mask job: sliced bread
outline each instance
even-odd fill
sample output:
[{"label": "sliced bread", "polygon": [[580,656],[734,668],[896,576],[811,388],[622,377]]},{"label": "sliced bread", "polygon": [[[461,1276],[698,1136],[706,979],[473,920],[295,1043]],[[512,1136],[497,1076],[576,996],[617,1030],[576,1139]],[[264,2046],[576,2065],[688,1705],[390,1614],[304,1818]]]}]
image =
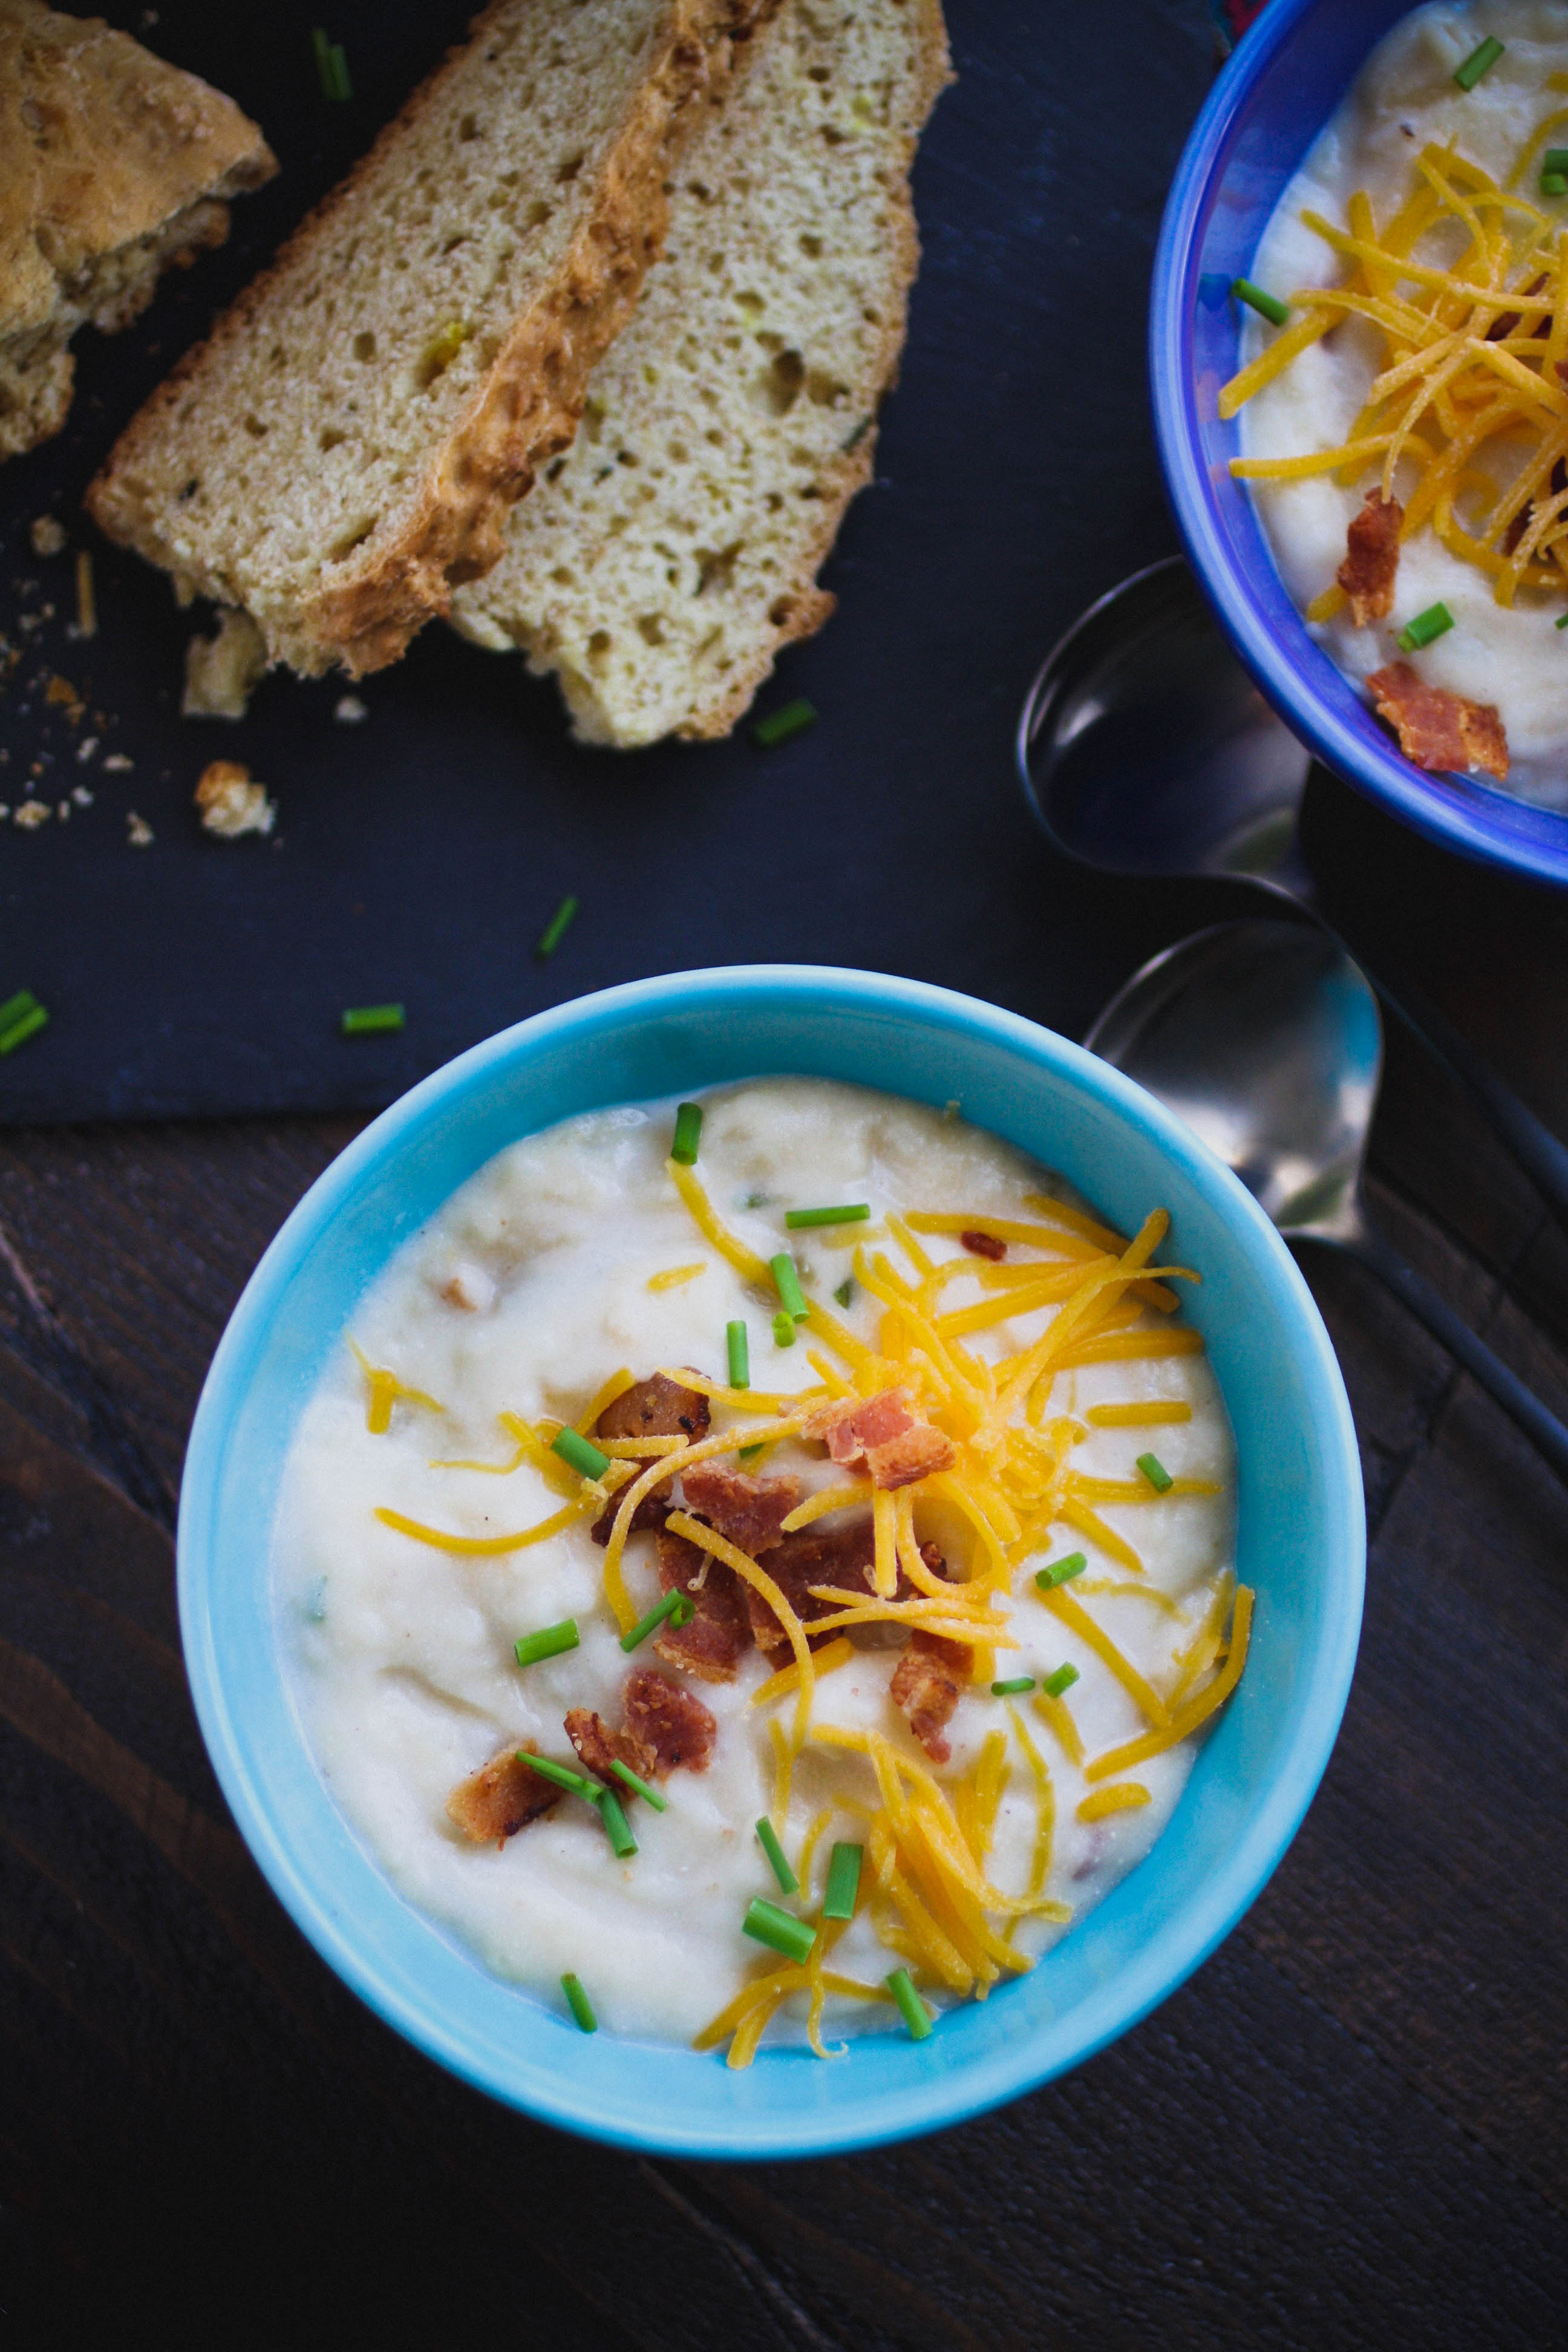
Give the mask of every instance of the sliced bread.
[{"label": "sliced bread", "polygon": [[522,648],[534,672],[557,674],[579,740],[633,747],[668,734],[712,738],[733,728],[784,645],[820,628],[834,603],[815,583],[850,498],[871,476],[878,404],[896,373],[918,248],[908,177],[919,132],[950,72],[940,0],[790,0],[756,40],[745,74],[710,103],[672,190],[666,257],[649,276],[633,321],[593,374],[580,435],[511,515],[502,561],[454,599],[453,623],[482,646]]},{"label": "sliced bread", "polygon": [[226,199],[265,182],[278,168],[260,131],[229,99],[100,22],[58,14],[37,0],[0,0],[0,458],[25,451],[60,429],[69,407],[74,368],[68,343],[86,320],[106,332],[123,327],[150,302],[162,269],[223,241],[229,225]]},{"label": "sliced bread", "polygon": [[499,554],[505,512],[542,460],[571,439],[589,373],[627,317],[666,226],[665,183],[701,93],[728,72],[730,46],[766,0],[496,0],[355,168],[131,423],[88,496],[100,528],[174,574],[181,588],[247,611],[274,658],[312,675],[338,663],[354,676],[395,659],[426,620],[447,610],[453,583],[483,572]]}]

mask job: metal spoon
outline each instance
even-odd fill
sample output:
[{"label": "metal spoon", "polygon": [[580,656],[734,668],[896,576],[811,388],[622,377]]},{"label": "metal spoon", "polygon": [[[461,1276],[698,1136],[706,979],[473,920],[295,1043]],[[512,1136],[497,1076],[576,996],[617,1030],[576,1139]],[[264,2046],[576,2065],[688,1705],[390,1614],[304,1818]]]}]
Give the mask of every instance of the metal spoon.
[{"label": "metal spoon", "polygon": [[1138,1081],[1187,1123],[1239,1177],[1288,1240],[1338,1248],[1374,1272],[1509,1414],[1562,1477],[1568,1482],[1568,1431],[1403,1258],[1368,1217],[1362,1184],[1364,1152],[1381,1076],[1383,1041],[1377,1001],[1363,974],[1336,940],[1321,929],[1292,921],[1254,919],[1221,924],[1181,941],[1147,963],[1107,1004],[1085,1041],[1089,1048]]},{"label": "metal spoon", "polygon": [[[1064,853],[1101,870],[1131,875],[1236,876],[1295,902],[1322,921],[1314,881],[1301,852],[1297,820],[1312,760],[1265,701],[1231,652],[1185,561],[1175,556],[1131,576],[1089,608],[1051,651],[1030,689],[1020,720],[1016,753],[1027,797],[1046,833]],[[1398,996],[1373,973],[1379,997],[1463,1081],[1561,1223],[1568,1228],[1568,1151],[1441,1015],[1403,982]]]}]

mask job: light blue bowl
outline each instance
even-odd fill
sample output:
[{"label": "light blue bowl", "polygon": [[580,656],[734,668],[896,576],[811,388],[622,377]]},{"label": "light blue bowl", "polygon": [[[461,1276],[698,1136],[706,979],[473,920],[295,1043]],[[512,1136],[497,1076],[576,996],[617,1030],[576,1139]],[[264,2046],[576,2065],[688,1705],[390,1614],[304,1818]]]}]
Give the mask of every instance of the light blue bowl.
[{"label": "light blue bowl", "polygon": [[[819,968],[752,967],[642,981],[543,1013],[479,1045],[427,1079],[375,1121],[316,1182],[268,1251],[234,1313],[204,1389],[187,1458],[179,1527],[179,1590],[185,1656],[204,1736],[239,1828],[279,1895],[321,1955],[382,2017],[467,2081],[543,2119],[622,2145],[713,2158],[817,2155],[888,2141],[965,2118],[1063,2072],[1124,2031],[1180,1983],[1236,1922],[1270,1875],[1304,1814],[1335,1738],[1353,1668],[1362,1604],[1365,1538],[1356,1441],[1334,1355],[1304,1282],[1273,1229],[1238,1183],[1190,1132],[1118,1072],[1048,1032],[976,1001],[904,980]],[[749,2072],[681,2048],[581,2034],[562,2012],[494,1978],[394,1891],[324,1790],[286,1689],[269,1591],[268,1538],[279,1475],[299,1417],[363,1293],[399,1245],[468,1177],[515,1139],[590,1108],[781,1072],[853,1081],[939,1105],[956,1097],[967,1116],[1061,1171],[1110,1218],[1133,1227],[1156,1201],[1171,1208],[1178,1253],[1205,1275],[1192,1307],[1225,1391],[1239,1444],[1240,1575],[1259,1595],[1250,1663],[1153,1854],[1027,1977],[946,2017],[922,2045],[889,2030],[855,2041],[847,2063],[767,2047]]]},{"label": "light blue bowl", "polygon": [[1364,701],[1313,641],[1281,582],[1246,487],[1228,475],[1228,459],[1240,452],[1240,423],[1217,421],[1217,391],[1238,368],[1241,312],[1227,292],[1235,277],[1250,275],[1258,244],[1284,188],[1376,44],[1409,9],[1409,0],[1272,0],[1221,73],[1185,146],[1169,194],[1154,262],[1150,320],[1150,358],[1156,432],[1166,483],[1190,559],[1237,653],[1283,719],[1328,766],[1430,838],[1468,856],[1554,884],[1568,883],[1568,815],[1532,805],[1475,779],[1427,775],[1405,761]]}]

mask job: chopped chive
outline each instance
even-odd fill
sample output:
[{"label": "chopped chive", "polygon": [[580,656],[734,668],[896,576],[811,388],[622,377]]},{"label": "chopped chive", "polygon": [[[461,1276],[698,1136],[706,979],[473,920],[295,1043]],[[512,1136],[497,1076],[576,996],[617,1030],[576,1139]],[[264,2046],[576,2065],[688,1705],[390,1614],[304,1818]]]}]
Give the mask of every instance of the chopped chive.
[{"label": "chopped chive", "polygon": [[729,1378],[731,1387],[742,1390],[750,1386],[748,1327],[743,1320],[732,1320],[726,1325],[726,1332]]},{"label": "chopped chive", "polygon": [[596,1802],[601,1793],[601,1785],[581,1772],[528,1750],[519,1750],[518,1759],[542,1777],[572,1793],[581,1796],[590,1802]]},{"label": "chopped chive", "polygon": [[743,1922],[743,1932],[799,1965],[808,1960],[816,1938],[816,1931],[811,1926],[766,1898],[753,1897],[748,1906]]},{"label": "chopped chive", "polygon": [[39,1001],[30,989],[22,989],[0,1005],[0,1035],[39,1005]]},{"label": "chopped chive", "polygon": [[781,1888],[786,1895],[798,1892],[799,1881],[785,1854],[770,1821],[764,1815],[755,1822],[755,1832]]},{"label": "chopped chive", "polygon": [[1461,89],[1469,92],[1505,52],[1505,45],[1492,37],[1487,37],[1454,72],[1453,79]]},{"label": "chopped chive", "polygon": [[579,910],[580,901],[576,896],[570,894],[563,898],[536,945],[535,955],[540,960],[547,960],[553,953]]},{"label": "chopped chive", "polygon": [[870,1212],[868,1202],[845,1205],[786,1211],[785,1219],[786,1227],[796,1229],[819,1227],[846,1223],[868,1219]]},{"label": "chopped chive", "polygon": [[40,1003],[36,1002],[7,1024],[0,1024],[0,1057],[6,1056],[45,1026],[50,1018],[47,1009]]},{"label": "chopped chive", "polygon": [[1052,1698],[1058,1698],[1079,1679],[1079,1670],[1069,1663],[1065,1663],[1045,1680],[1042,1686],[1045,1695]]},{"label": "chopped chive", "polygon": [[519,1638],[513,1646],[518,1666],[526,1667],[573,1650],[579,1646],[580,1635],[576,1621],[570,1618],[556,1624]]},{"label": "chopped chive", "polygon": [[627,1788],[642,1797],[659,1812],[668,1809],[668,1801],[656,1787],[637,1774],[619,1759],[612,1759],[609,1769]]},{"label": "chopped chive", "polygon": [[865,1850],[859,1843],[838,1842],[832,1848],[823,1907],[823,1918],[842,1921],[851,1920],[854,1916]]},{"label": "chopped chive", "polygon": [[574,2018],[583,2032],[592,2033],[597,2031],[597,2021],[590,2000],[578,1977],[573,1973],[565,1973],[561,1978],[562,1988]]},{"label": "chopped chive", "polygon": [[552,1451],[585,1478],[595,1480],[601,1478],[609,1467],[609,1458],[574,1428],[568,1426],[561,1429],[552,1442]]},{"label": "chopped chive", "polygon": [[1151,1486],[1159,1493],[1163,1494],[1170,1491],[1174,1482],[1171,1475],[1152,1453],[1147,1453],[1138,1457],[1136,1465]]},{"label": "chopped chive", "polygon": [[311,44],[322,96],[328,99],[334,97],[330,44],[324,28],[317,26],[311,31]]},{"label": "chopped chive", "polygon": [[1568,628],[1568,613],[1564,613],[1556,622],[1553,625],[1559,630]]},{"label": "chopped chive", "polygon": [[779,1253],[769,1261],[782,1307],[798,1322],[806,1319],[809,1309],[800,1287],[797,1270],[793,1257],[786,1253]]},{"label": "chopped chive", "polygon": [[994,1681],[991,1686],[993,1696],[1002,1697],[1018,1695],[1033,1689],[1035,1685],[1035,1678],[1031,1675]]},{"label": "chopped chive", "polygon": [[653,1633],[667,1622],[677,1627],[689,1623],[695,1612],[695,1605],[689,1595],[677,1589],[669,1591],[636,1624],[620,1637],[620,1645],[625,1653],[634,1651]]},{"label": "chopped chive", "polygon": [[605,1789],[596,1800],[606,1833],[616,1858],[626,1860],[638,1852],[637,1843],[630,1829],[619,1797],[614,1791]]},{"label": "chopped chive", "polygon": [[1568,192],[1568,173],[1562,172],[1543,173],[1540,184],[1541,192],[1548,197],[1560,197]]},{"label": "chopped chive", "polygon": [[684,1101],[678,1107],[671,1156],[679,1165],[693,1166],[698,1159],[703,1116],[702,1106]]},{"label": "chopped chive", "polygon": [[[743,1465],[748,1465],[764,1453],[766,1441],[760,1441],[739,1448],[737,1454],[737,1459]],[[792,1324],[792,1341],[793,1339],[793,1322]]]},{"label": "chopped chive", "polygon": [[396,1003],[345,1009],[341,1017],[342,1033],[345,1035],[356,1035],[402,1032],[405,1025],[405,1012],[403,1003]]},{"label": "chopped chive", "polygon": [[[851,1304],[854,1288],[853,1277],[847,1277],[835,1289],[834,1296],[840,1307],[847,1309]],[[1564,621],[1568,621],[1567,614]]]},{"label": "chopped chive", "polygon": [[1541,157],[1540,169],[1543,175],[1553,174],[1568,174],[1568,148],[1548,148]]},{"label": "chopped chive", "polygon": [[1414,617],[1397,635],[1397,643],[1404,651],[1411,652],[1424,648],[1455,626],[1454,619],[1445,604],[1438,602]]},{"label": "chopped chive", "polygon": [[1290,317],[1289,306],[1245,278],[1238,278],[1232,281],[1231,291],[1234,297],[1246,304],[1276,326],[1283,326]]},{"label": "chopped chive", "polygon": [[784,1348],[794,1346],[795,1336],[795,1322],[794,1317],[782,1309],[773,1317],[773,1334],[775,1347]]},{"label": "chopped chive", "polygon": [[346,53],[342,44],[332,44],[330,52],[330,63],[332,87],[328,94],[335,100],[346,102],[352,100],[353,90],[346,61]]},{"label": "chopped chive", "polygon": [[1037,1572],[1035,1581],[1041,1591],[1048,1591],[1081,1573],[1088,1566],[1087,1556],[1080,1552],[1074,1552],[1048,1564]]},{"label": "chopped chive", "polygon": [[886,1980],[912,2039],[918,2041],[925,2039],[932,2030],[933,2017],[918,1992],[907,1966],[889,1973]]},{"label": "chopped chive", "polygon": [[753,742],[761,748],[773,748],[807,729],[816,721],[818,715],[814,706],[803,698],[796,698],[755,723],[752,730]]}]

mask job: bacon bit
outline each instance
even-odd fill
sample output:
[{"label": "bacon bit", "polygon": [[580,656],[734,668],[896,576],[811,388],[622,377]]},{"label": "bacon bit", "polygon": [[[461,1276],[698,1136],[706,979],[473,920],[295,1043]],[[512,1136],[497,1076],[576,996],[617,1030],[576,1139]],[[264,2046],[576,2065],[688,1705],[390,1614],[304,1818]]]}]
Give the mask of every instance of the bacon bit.
[{"label": "bacon bit", "polygon": [[[563,1791],[524,1765],[515,1744],[505,1748],[454,1790],[447,1803],[447,1816],[475,1843],[494,1841],[499,1845],[554,1806]],[[536,1742],[522,1742],[528,1752],[538,1752]]]},{"label": "bacon bit", "polygon": [[654,1769],[659,1778],[679,1766],[703,1772],[710,1761],[717,1733],[717,1722],[708,1708],[692,1695],[651,1668],[638,1668],[628,1676],[623,1696],[628,1728],[655,1753]]},{"label": "bacon bit", "polygon": [[799,1480],[788,1475],[758,1479],[714,1459],[696,1465],[680,1478],[687,1508],[707,1521],[732,1544],[754,1557],[778,1544],[782,1522],[800,1499]]},{"label": "bacon bit", "polygon": [[877,1486],[893,1489],[950,1466],[958,1454],[955,1445],[910,1408],[903,1391],[894,1387],[863,1402],[851,1400],[825,1406],[806,1423],[803,1434],[826,1443],[831,1459],[847,1467],[863,1459]]},{"label": "bacon bit", "polygon": [[[812,1621],[837,1612],[840,1604],[817,1600],[808,1589],[813,1585],[863,1586],[870,1592],[875,1552],[873,1521],[865,1515],[829,1533],[819,1523],[786,1535],[767,1555],[765,1571],[778,1586],[808,1633]],[[749,1585],[745,1596],[752,1633],[759,1648],[775,1664],[794,1655],[785,1630],[765,1600]]]},{"label": "bacon bit", "polygon": [[1379,715],[1396,730],[1404,754],[1424,771],[1465,772],[1480,770],[1502,782],[1510,771],[1505,731],[1496,706],[1482,705],[1423,681],[1408,665],[1400,663],[1371,675],[1366,682]]},{"label": "bacon bit", "polygon": [[646,1780],[654,1773],[658,1760],[651,1747],[630,1732],[612,1730],[596,1712],[579,1706],[569,1711],[564,1717],[565,1731],[585,1770],[605,1781],[624,1801],[634,1793],[611,1772],[611,1765],[617,1760]]},{"label": "bacon bit", "polygon": [[[1518,332],[1522,325],[1522,313],[1509,311],[1500,314],[1488,330],[1484,340],[1490,341],[1502,341]],[[1551,322],[1550,314],[1542,314],[1531,331],[1531,338],[1543,339],[1549,333]],[[1540,275],[1524,291],[1528,297],[1539,294],[1548,283],[1545,275]]]},{"label": "bacon bit", "polygon": [[[611,1440],[633,1440],[645,1436],[687,1435],[694,1444],[708,1433],[711,1417],[707,1397],[658,1372],[633,1386],[604,1411],[596,1424],[595,1435]],[[672,1504],[667,1489],[645,1497],[635,1511],[628,1533],[635,1534],[662,1528]],[[614,1496],[591,1529],[594,1542],[606,1547],[616,1518],[618,1502]],[[657,1457],[649,1455],[637,1464],[638,1471]]]},{"label": "bacon bit", "polygon": [[1005,1242],[994,1236],[974,1230],[966,1230],[959,1235],[962,1247],[971,1254],[995,1262],[1000,1262],[1006,1257],[1007,1245]]},{"label": "bacon bit", "polygon": [[689,1594],[696,1612],[685,1626],[665,1625],[655,1638],[655,1650],[670,1664],[709,1683],[732,1681],[741,1657],[752,1642],[751,1623],[739,1580],[726,1563],[710,1558],[706,1576],[698,1585],[704,1555],[687,1539],[662,1529],[658,1543],[659,1580],[664,1592],[678,1589]]},{"label": "bacon bit", "polygon": [[915,1631],[889,1685],[891,1698],[904,1712],[915,1735],[932,1760],[940,1765],[950,1761],[951,1747],[943,1733],[957,1706],[963,1685],[970,1679],[971,1654],[964,1646],[919,1630]]},{"label": "bacon bit", "polygon": [[1405,509],[1397,499],[1384,499],[1380,488],[1368,489],[1361,510],[1352,519],[1347,530],[1347,551],[1335,577],[1349,600],[1355,626],[1361,628],[1391,614],[1399,559],[1399,542]]}]

